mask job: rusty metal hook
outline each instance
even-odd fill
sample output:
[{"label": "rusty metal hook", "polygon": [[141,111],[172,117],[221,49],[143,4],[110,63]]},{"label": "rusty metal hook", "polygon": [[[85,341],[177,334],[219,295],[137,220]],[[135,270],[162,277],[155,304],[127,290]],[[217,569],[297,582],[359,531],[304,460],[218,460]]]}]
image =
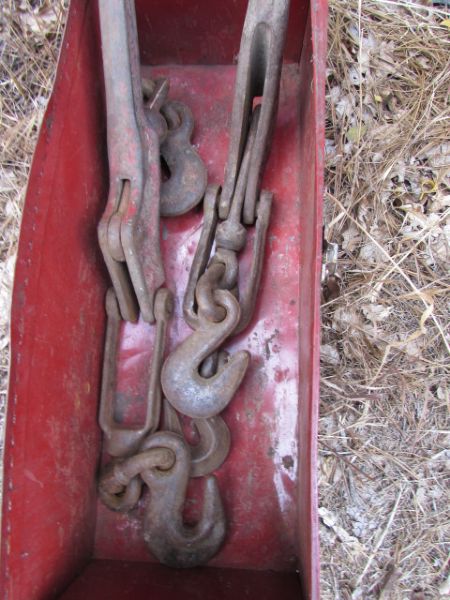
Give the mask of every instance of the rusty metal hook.
[{"label": "rusty metal hook", "polygon": [[188,107],[180,102],[172,101],[166,103],[160,108],[169,126],[166,137],[160,148],[161,154],[167,165],[170,172],[170,177],[162,183],[161,190],[160,214],[165,217],[181,215],[193,208],[201,201],[204,195],[207,183],[207,172],[204,162],[190,142],[194,126],[194,121],[192,113]]},{"label": "rusty metal hook", "polygon": [[[217,226],[215,239],[217,248],[216,254],[241,250],[246,241],[247,231],[241,222],[245,188],[250,168],[250,161],[255,142],[260,120],[261,105],[258,105],[253,112],[249,131],[238,177],[227,219]],[[263,189],[256,207],[255,233],[253,242],[252,259],[249,275],[245,279],[245,288],[239,290],[239,298],[241,309],[241,316],[239,324],[234,333],[237,334],[247,327],[253,314],[260,282],[264,258],[265,243],[270,217],[273,194]],[[210,310],[214,306],[209,303]]]},{"label": "rusty metal hook", "polygon": [[223,543],[226,532],[226,521],[217,481],[214,476],[207,477],[205,483],[202,519],[194,526],[185,526],[182,514],[185,502],[190,468],[190,452],[182,437],[172,432],[158,432],[145,439],[141,450],[159,447],[170,449],[175,454],[175,462],[171,469],[165,470],[153,468],[142,471],[141,476],[150,489],[150,496],[146,509],[144,523],[144,538],[150,550],[162,563],[175,568],[191,568],[208,562],[217,552]]},{"label": "rusty metal hook", "polygon": [[144,436],[157,428],[160,416],[161,400],[161,392],[159,378],[163,358],[167,325],[173,309],[173,301],[171,291],[165,288],[158,290],[155,299],[156,332],[152,363],[149,371],[147,401],[147,410],[144,423],[140,425],[126,425],[116,421],[114,414],[114,401],[116,385],[116,363],[119,340],[121,320],[118,303],[114,291],[111,287],[107,292],[106,299],[107,325],[103,367],[99,422],[105,436],[106,451],[112,456],[120,457],[128,455],[136,451]]},{"label": "rusty metal hook", "polygon": [[[254,146],[260,118],[261,105],[258,105],[253,112],[237,182],[227,219],[219,223],[216,214],[219,188],[211,189],[205,198],[205,219],[200,239],[195,256],[184,300],[183,308],[185,318],[192,328],[198,328],[200,311],[210,320],[217,322],[224,318],[224,309],[213,301],[213,293],[216,288],[229,289],[238,297],[241,307],[241,317],[234,333],[240,333],[249,323],[253,314],[262,271],[266,238],[270,217],[271,205],[273,196],[270,192],[263,190],[256,208],[255,234],[253,245],[252,259],[249,276],[245,278],[245,289],[237,291],[238,267],[236,253],[242,249],[246,242],[247,232],[241,223],[246,184],[249,171],[252,151]],[[206,269],[207,262],[212,248],[215,235],[216,250]]]},{"label": "rusty metal hook", "polygon": [[[230,432],[224,420],[220,416],[216,416],[208,419],[194,419],[193,424],[197,431],[199,438],[199,442],[194,445],[189,444],[191,457],[190,472],[190,477],[199,477],[210,474],[222,465],[229,453],[231,442]],[[163,400],[163,423],[162,430],[171,431],[182,436],[183,431],[178,414],[166,399]]]},{"label": "rusty metal hook", "polygon": [[246,187],[243,220],[245,224],[253,224],[255,216],[255,208],[260,186],[264,164],[267,158],[278,100],[283,48],[289,12],[289,0],[249,0],[240,46],[232,114],[228,159],[225,171],[224,184],[219,206],[219,215],[223,220],[227,217],[237,181],[249,126],[249,121],[255,99],[261,96],[261,116],[251,157],[250,166]]},{"label": "rusty metal hook", "polygon": [[[199,298],[211,294],[213,289],[207,280],[214,279],[218,268],[220,273],[225,269],[220,279],[220,288],[231,290],[237,297],[237,290],[234,290],[238,277],[238,262],[234,251],[218,247],[210,262],[211,271],[208,276],[204,277],[206,267],[210,258],[212,248],[218,220],[217,215],[217,208],[220,191],[220,187],[216,185],[209,185],[206,191],[204,201],[204,217],[202,229],[192,265],[190,270],[188,282],[183,302],[183,314],[186,321],[193,329],[197,329],[199,325],[196,296],[200,299],[199,305],[207,305]],[[212,320],[218,321],[224,318],[224,309],[210,302],[213,311]],[[224,266],[216,267],[217,263]]]},{"label": "rusty metal hook", "polygon": [[207,418],[217,415],[228,405],[243,379],[249,363],[250,356],[247,351],[240,351],[231,357],[228,361],[216,374],[209,378],[202,377],[199,372],[199,367],[206,358],[218,349],[235,329],[239,322],[241,312],[239,303],[229,290],[215,290],[214,295],[215,301],[226,309],[226,318],[217,324],[198,314],[198,328],[180,344],[166,360],[162,369],[161,382],[165,396],[175,409],[184,414],[193,418]]}]

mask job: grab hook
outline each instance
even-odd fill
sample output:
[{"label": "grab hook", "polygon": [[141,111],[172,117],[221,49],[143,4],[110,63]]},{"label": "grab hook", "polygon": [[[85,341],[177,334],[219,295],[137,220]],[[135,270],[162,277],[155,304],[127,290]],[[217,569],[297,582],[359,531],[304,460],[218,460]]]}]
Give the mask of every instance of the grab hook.
[{"label": "grab hook", "polygon": [[224,540],[226,532],[226,521],[217,481],[214,476],[207,477],[204,491],[203,516],[195,526],[186,526],[183,521],[183,511],[189,478],[190,460],[190,452],[182,437],[172,432],[158,432],[146,438],[141,449],[146,450],[159,447],[171,450],[175,456],[175,464],[169,469],[151,468],[141,472],[141,477],[150,489],[150,497],[147,504],[144,523],[144,538],[150,550],[162,564],[176,568],[191,568],[208,562],[218,551]]},{"label": "grab hook", "polygon": [[230,402],[241,383],[248,367],[250,356],[248,351],[240,351],[233,355],[223,367],[212,377],[205,378],[200,375],[199,369],[204,359],[214,353],[234,331],[240,320],[241,312],[239,303],[230,291],[217,289],[214,293],[215,301],[226,309],[226,316],[223,321],[216,323],[210,321],[202,315],[198,314],[198,328],[180,344],[166,360],[162,369],[161,380],[163,390],[166,397],[175,409],[184,414],[193,418],[208,418],[219,414]]},{"label": "grab hook", "polygon": [[[199,477],[210,474],[222,465],[229,453],[231,441],[230,432],[224,420],[219,415],[208,419],[194,419],[192,422],[199,435],[199,442],[194,445],[188,444],[191,456],[190,473],[190,477]],[[183,436],[183,429],[178,414],[165,398],[163,404],[164,413],[163,424],[163,430],[173,432]]]},{"label": "grab hook", "polygon": [[194,121],[192,113],[188,107],[180,102],[172,101],[166,103],[160,108],[169,126],[166,138],[160,148],[161,154],[167,165],[171,176],[161,184],[160,215],[164,217],[181,215],[195,207],[203,198],[207,184],[207,171],[203,161],[190,141],[194,126]]}]

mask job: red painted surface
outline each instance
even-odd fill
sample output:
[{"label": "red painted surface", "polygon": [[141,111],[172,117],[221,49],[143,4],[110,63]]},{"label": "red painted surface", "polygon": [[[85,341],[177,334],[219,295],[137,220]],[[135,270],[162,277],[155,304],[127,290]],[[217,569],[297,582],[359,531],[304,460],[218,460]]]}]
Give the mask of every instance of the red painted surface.
[{"label": "red painted surface", "polygon": [[[312,2],[300,64],[301,98],[299,108],[301,137],[299,161],[300,166],[300,188],[302,192],[302,207],[300,213],[300,228],[302,239],[300,257],[300,276],[299,321],[302,337],[298,355],[299,375],[298,429],[299,451],[298,478],[299,485],[298,506],[299,559],[302,587],[305,598],[320,598],[319,586],[320,580],[317,481],[317,444],[319,401],[320,304],[320,287],[322,240],[322,202],[324,167],[325,109],[324,93],[325,89],[325,60],[327,48],[327,6],[321,2]],[[301,167],[309,164],[309,168]]]},{"label": "red painted surface", "polygon": [[[207,0],[166,0],[157,2],[146,0],[135,0],[142,62],[149,65],[174,64],[229,64],[234,62],[238,53],[247,4],[247,0],[230,0],[219,2]],[[304,0],[291,0],[290,16],[285,53],[285,60],[289,62],[299,62],[309,3]]]},{"label": "red painted surface", "polygon": [[[246,598],[253,600],[293,600],[299,598],[299,583],[296,573],[279,573],[268,571],[258,571],[210,568],[201,568],[189,570],[175,570],[159,565],[149,565],[149,563],[93,560],[78,579],[61,595],[61,600],[97,599],[118,600],[185,600],[203,600],[208,597],[217,600],[234,600]],[[128,582],[125,590],[123,582]]]},{"label": "red painted surface", "polygon": [[[139,536],[138,513],[119,517],[96,503],[95,476],[100,458],[100,435],[97,418],[104,325],[103,295],[108,284],[94,232],[107,197],[107,173],[102,78],[95,2],[73,0],[52,98],[45,117],[33,163],[22,226],[13,301],[12,328],[12,359],[6,437],[0,585],[5,600],[56,598],[93,558],[114,560],[93,560],[64,597],[71,598],[194,598],[199,585],[205,598],[254,597],[259,599],[299,597],[295,570],[299,568],[304,597],[318,598],[318,562],[316,460],[318,385],[319,284],[321,241],[321,203],[323,164],[324,77],[326,42],[326,1],[312,0],[308,19],[305,3],[293,2],[287,56],[289,63],[301,54],[300,64],[285,64],[275,138],[263,185],[275,192],[274,212],[269,231],[265,271],[253,322],[227,349],[247,348],[253,354],[250,368],[241,389],[223,415],[232,433],[232,450],[226,463],[217,473],[229,520],[229,534],[222,550],[211,564],[217,567],[178,573],[142,561],[152,560]],[[191,63],[200,65],[151,68],[151,73],[171,76],[171,97],[187,102],[196,118],[195,142],[207,164],[210,182],[221,182],[226,156],[234,74],[234,66],[204,66],[205,62],[227,63],[237,51],[245,4],[242,0],[218,11],[213,1],[183,3],[184,10],[174,10],[182,1],[152,2],[138,0],[142,55],[149,63]],[[160,230],[168,285],[176,294],[176,311],[170,327],[170,349],[190,332],[181,318],[181,301],[201,222],[201,214],[195,211],[184,217],[164,220]],[[134,413],[139,412],[140,376],[151,352],[152,332],[148,325],[124,326],[119,365],[119,390],[133,400]],[[198,43],[199,31],[207,41],[217,26],[217,14],[221,24],[216,46]],[[183,34],[168,36],[166,17],[184,24]],[[191,493],[190,512],[197,515],[202,508],[196,503],[197,483]],[[250,256],[248,250],[242,261],[243,277]]]},{"label": "red painted surface", "polygon": [[72,6],[53,93],[41,129],[29,182],[22,224],[13,295],[11,335],[12,351],[4,461],[4,494],[2,516],[1,596],[5,599],[49,598],[64,586],[86,561],[92,550],[95,525],[95,475],[101,437],[96,422],[96,405],[99,391],[104,323],[102,305],[106,278],[96,243],[96,226],[107,191],[107,170],[101,100],[102,88],[97,69],[83,69],[81,65],[100,64],[99,48],[89,3],[75,2]]}]

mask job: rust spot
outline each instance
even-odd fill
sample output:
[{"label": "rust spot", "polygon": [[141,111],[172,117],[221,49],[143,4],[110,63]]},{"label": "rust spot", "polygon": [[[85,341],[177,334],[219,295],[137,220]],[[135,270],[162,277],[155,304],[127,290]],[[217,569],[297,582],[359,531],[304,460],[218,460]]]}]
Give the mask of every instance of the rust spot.
[{"label": "rust spot", "polygon": [[294,461],[292,457],[293,456],[287,455],[282,458],[282,462],[285,469],[292,469],[294,466]]}]

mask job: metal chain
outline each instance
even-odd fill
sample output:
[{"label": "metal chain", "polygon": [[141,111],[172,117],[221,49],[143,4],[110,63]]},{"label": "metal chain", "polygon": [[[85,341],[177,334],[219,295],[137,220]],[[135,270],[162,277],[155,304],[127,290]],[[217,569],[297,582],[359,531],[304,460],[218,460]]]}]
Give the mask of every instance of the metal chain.
[{"label": "metal chain", "polygon": [[[168,80],[140,80],[134,0],[99,0],[107,108],[110,191],[105,212],[99,225],[99,241],[113,284],[105,299],[108,318],[99,421],[105,435],[105,449],[114,459],[101,470],[98,495],[111,510],[130,511],[139,501],[144,483],[152,490],[145,509],[144,538],[157,559],[172,567],[188,567],[206,563],[219,549],[225,537],[226,522],[217,482],[212,474],[226,459],[230,446],[230,432],[219,414],[228,404],[241,384],[251,357],[246,350],[230,356],[223,349],[224,342],[247,327],[253,315],[263,266],[265,242],[270,216],[272,193],[259,190],[276,111],[289,0],[249,0],[241,44],[232,117],[231,138],[223,188],[208,186],[206,167],[190,142],[194,121],[188,106],[168,99]],[[166,333],[172,309],[172,294],[163,286],[164,272],[159,246],[159,216],[179,216],[197,205],[204,196],[204,222],[183,303],[184,320],[195,330],[162,364]],[[122,319],[136,321],[139,314],[157,327],[153,360],[149,366],[146,420],[141,426],[129,427],[115,421],[116,357]],[[202,517],[194,528],[184,526],[182,515],[189,477],[206,476]],[[239,276],[239,255],[246,247],[249,226],[254,226],[252,261],[244,286]],[[186,443],[179,414],[190,417],[201,441],[193,447]],[[162,182],[161,159],[167,165],[171,176]],[[157,431],[163,406],[162,431]]]}]

